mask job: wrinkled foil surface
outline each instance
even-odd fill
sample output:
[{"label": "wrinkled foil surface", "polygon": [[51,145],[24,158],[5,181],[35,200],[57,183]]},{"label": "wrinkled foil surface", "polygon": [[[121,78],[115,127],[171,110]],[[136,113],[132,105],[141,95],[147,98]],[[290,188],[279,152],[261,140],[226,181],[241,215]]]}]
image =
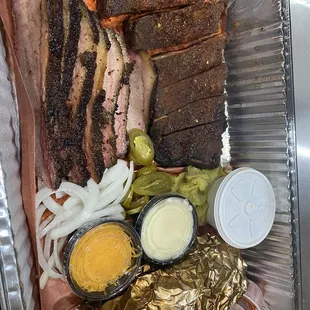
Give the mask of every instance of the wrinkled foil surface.
[{"label": "wrinkled foil surface", "polygon": [[228,309],[245,293],[247,288],[246,271],[246,265],[240,255],[240,251],[229,246],[218,236],[214,234],[207,233],[201,237],[198,237],[191,253],[180,263],[164,269],[154,270],[148,265],[142,266],[140,274],[137,279],[127,291],[121,296],[107,302],[103,305],[96,305],[86,304],[79,309],[123,310],[201,310],[205,309],[212,310],[224,310]]}]

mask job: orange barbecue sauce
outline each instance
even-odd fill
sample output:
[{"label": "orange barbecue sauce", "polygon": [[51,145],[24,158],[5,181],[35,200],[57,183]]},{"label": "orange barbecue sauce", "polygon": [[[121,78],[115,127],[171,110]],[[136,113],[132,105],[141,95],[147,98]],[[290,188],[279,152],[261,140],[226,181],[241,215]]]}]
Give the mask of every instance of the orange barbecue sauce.
[{"label": "orange barbecue sauce", "polygon": [[82,236],[74,248],[69,263],[70,276],[76,283],[79,287],[89,292],[103,292],[109,284],[113,285],[131,266],[131,262],[135,252],[130,238],[118,224],[109,223],[97,226]]}]

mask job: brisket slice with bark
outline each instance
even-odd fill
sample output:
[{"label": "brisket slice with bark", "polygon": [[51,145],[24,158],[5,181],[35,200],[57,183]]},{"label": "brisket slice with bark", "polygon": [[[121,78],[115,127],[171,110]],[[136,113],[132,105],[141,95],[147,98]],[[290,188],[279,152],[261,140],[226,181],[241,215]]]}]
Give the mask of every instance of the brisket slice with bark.
[{"label": "brisket slice with bark", "polygon": [[220,164],[220,160],[222,145],[221,135],[225,130],[226,126],[226,122],[216,122],[187,129],[170,134],[166,136],[163,136],[154,141],[155,159],[158,164],[163,167],[172,167],[192,165],[201,168],[206,168],[211,169],[215,168]]},{"label": "brisket slice with bark", "polygon": [[133,128],[138,128],[142,130],[145,130],[144,113],[143,101],[144,99],[144,88],[142,72],[142,60],[139,54],[132,52],[131,51],[130,56],[133,62],[133,70],[129,80],[130,89],[129,106],[128,110],[127,131]]},{"label": "brisket slice with bark", "polygon": [[226,37],[223,33],[215,37],[189,48],[176,52],[172,52],[153,57],[154,66],[158,75],[158,86],[163,87],[177,82],[189,77],[194,76],[219,65],[223,62],[223,53],[225,45]]},{"label": "brisket slice with bark", "polygon": [[129,105],[127,125],[127,130],[134,128],[138,128],[144,131],[148,130],[149,115],[150,107],[150,103],[153,98],[155,89],[156,77],[151,60],[147,54],[143,52],[137,54],[131,51],[130,56],[134,64],[133,71],[130,77],[129,82],[130,88],[131,90],[129,100]]},{"label": "brisket slice with bark", "polygon": [[42,108],[43,116],[41,119],[41,140],[44,159],[43,164],[48,169],[48,180],[44,180],[48,186],[54,188],[58,187],[63,177],[67,175],[71,168],[70,158],[66,147],[66,143],[70,137],[70,126],[68,119],[70,116],[70,110],[65,103],[66,99],[62,90],[62,61],[64,41],[63,14],[62,0],[48,0],[42,2],[42,28],[41,51],[42,96]]},{"label": "brisket slice with bark", "polygon": [[174,111],[169,114],[158,119],[154,121],[152,126],[150,130],[150,135],[152,139],[157,140],[161,137],[175,132],[205,124],[220,121],[226,121],[225,110],[225,96],[221,96],[219,97],[215,97],[191,103],[179,109]]},{"label": "brisket slice with bark", "polygon": [[124,25],[125,37],[127,38],[129,47],[135,50],[141,50],[154,51],[160,53],[168,51],[178,46],[213,36],[222,32],[223,25],[222,18],[226,11],[226,4],[224,0],[218,1],[209,1],[185,7],[177,10],[165,11],[143,16],[139,18],[128,20]]},{"label": "brisket slice with bark", "polygon": [[221,65],[208,71],[204,72],[192,77],[190,77],[165,87],[158,87],[157,89],[156,98],[153,111],[155,119],[167,115],[173,111],[185,106],[189,103],[216,96],[222,96],[224,89],[224,83],[226,76],[226,68],[225,64],[221,64]]},{"label": "brisket slice with bark", "polygon": [[117,102],[117,109],[114,116],[114,128],[116,139],[116,154],[117,158],[122,158],[126,155],[128,147],[128,140],[126,126],[127,128],[127,119],[128,109],[129,103],[130,89],[129,83],[130,75],[133,69],[133,64],[129,56],[125,43],[120,35],[116,34],[116,37],[120,45],[122,52],[122,56],[124,60],[124,71],[123,76],[121,80],[121,86],[118,97]]},{"label": "brisket slice with bark", "polygon": [[96,63],[96,70],[95,72],[91,98],[87,106],[86,115],[87,120],[83,140],[83,149],[85,153],[87,161],[87,168],[90,173],[92,178],[96,181],[101,180],[104,170],[104,164],[102,150],[102,146],[103,140],[101,128],[103,127],[104,119],[103,103],[105,99],[105,93],[103,89],[103,84],[104,74],[106,69],[108,46],[107,46],[105,37],[106,35],[104,30],[100,27],[99,23],[95,19],[93,13],[89,13],[94,27],[98,30],[93,32],[98,34],[98,39]]},{"label": "brisket slice with bark", "polygon": [[110,167],[115,164],[117,160],[116,153],[116,140],[114,128],[114,121],[115,123],[114,115],[116,111],[117,107],[117,102],[120,89],[121,82],[125,68],[124,64],[124,60],[122,54],[122,50],[113,30],[106,29],[111,46],[108,52],[107,59],[107,66],[104,77],[104,81],[103,88],[105,92],[106,97],[103,105],[106,116],[104,125],[102,129],[103,139],[103,144],[102,149],[104,161],[106,167]]},{"label": "brisket slice with bark", "polygon": [[150,114],[150,108],[153,101],[155,97],[155,93],[157,88],[157,76],[152,62],[149,56],[146,52],[141,51],[139,54],[141,58],[142,62],[142,77],[144,90],[143,101],[143,118],[145,125],[144,130],[148,130],[149,128]]},{"label": "brisket slice with bark", "polygon": [[163,0],[101,0],[97,2],[97,10],[99,14],[100,18],[107,18],[125,14],[137,14],[145,12],[149,12],[153,11],[184,6],[189,4],[191,0],[169,0],[171,1]]},{"label": "brisket slice with bark", "polygon": [[83,148],[84,131],[87,123],[87,107],[92,97],[95,73],[96,69],[97,47],[99,40],[99,32],[93,19],[92,14],[87,9],[83,2],[79,0],[79,5],[82,16],[80,24],[80,33],[78,41],[77,57],[74,66],[72,78],[72,85],[67,98],[66,103],[70,110],[70,130],[71,137],[69,142],[67,148],[70,153],[72,167],[71,172],[72,181],[85,186],[91,175],[89,170],[87,169],[88,165],[86,154],[82,152]]}]

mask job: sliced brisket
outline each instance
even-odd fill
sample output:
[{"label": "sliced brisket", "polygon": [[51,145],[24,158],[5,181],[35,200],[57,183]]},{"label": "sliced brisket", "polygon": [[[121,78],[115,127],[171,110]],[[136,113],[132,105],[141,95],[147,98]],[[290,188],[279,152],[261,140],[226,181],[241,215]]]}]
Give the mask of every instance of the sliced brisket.
[{"label": "sliced brisket", "polygon": [[129,80],[130,90],[129,104],[127,126],[128,131],[133,128],[137,128],[145,130],[146,126],[144,119],[144,88],[142,72],[142,60],[139,54],[131,52],[130,56],[134,64],[132,73]]},{"label": "sliced brisket", "polygon": [[128,147],[128,140],[126,126],[127,128],[127,119],[128,109],[129,103],[130,89],[129,83],[130,75],[133,69],[133,64],[130,58],[124,41],[122,37],[117,34],[116,37],[121,47],[123,60],[124,60],[124,71],[123,76],[121,82],[121,88],[118,96],[117,103],[117,109],[114,116],[114,128],[116,139],[116,154],[117,158],[122,158],[126,155]]},{"label": "sliced brisket", "polygon": [[41,57],[47,57],[42,60],[42,77],[43,85],[42,89],[43,93],[42,97],[43,101],[43,118],[41,123],[42,127],[42,146],[44,158],[44,164],[47,168],[49,173],[49,180],[45,181],[50,187],[54,188],[58,187],[63,177],[67,175],[71,168],[70,158],[65,143],[71,138],[70,131],[70,126],[68,119],[70,116],[70,111],[65,102],[64,93],[61,91],[62,87],[61,77],[62,59],[64,40],[63,15],[62,0],[48,0],[42,2],[43,20],[47,20],[47,25],[43,25],[43,37],[41,43]]},{"label": "sliced brisket", "polygon": [[156,95],[156,100],[154,106],[154,118],[158,118],[166,115],[192,102],[195,102],[204,99],[216,96],[222,96],[224,89],[224,83],[226,76],[226,66],[223,64],[215,68],[192,77],[188,78],[165,87],[158,87]]},{"label": "sliced brisket", "polygon": [[116,39],[114,31],[107,29],[107,32],[111,46],[108,52],[107,59],[107,68],[105,72],[103,89],[105,90],[106,98],[103,105],[106,115],[106,120],[104,126],[102,130],[103,136],[103,144],[102,148],[105,166],[110,167],[115,164],[117,159],[116,154],[116,139],[114,129],[114,115],[116,111],[117,107],[117,102],[120,89],[121,81],[124,71],[124,62],[120,45],[117,39]]},{"label": "sliced brisket", "polygon": [[185,7],[178,10],[174,10],[156,13],[127,21],[124,25],[125,34],[128,41],[128,45],[135,50],[149,50],[161,52],[167,51],[171,48],[174,49],[174,47],[219,34],[222,30],[222,16],[226,10],[226,5],[224,0],[218,1],[209,1]]},{"label": "sliced brisket", "polygon": [[160,118],[155,121],[152,126],[150,131],[150,135],[152,139],[157,140],[159,137],[168,135],[177,131],[189,128],[198,126],[209,123],[226,120],[225,111],[225,96],[221,96],[208,99],[204,99],[200,101],[188,104],[186,106],[176,110],[167,115]]},{"label": "sliced brisket", "polygon": [[226,36],[222,34],[189,48],[176,52],[172,52],[157,56],[152,59],[156,68],[158,76],[158,86],[163,87],[177,82],[189,77],[194,76],[219,65],[223,62],[223,53],[225,45]]},{"label": "sliced brisket", "polygon": [[146,12],[176,7],[184,6],[189,4],[190,0],[174,0],[170,1],[164,0],[97,0],[97,10],[101,18],[107,18],[124,14],[136,14]]},{"label": "sliced brisket", "polygon": [[150,117],[149,115],[151,103],[155,96],[157,77],[151,60],[147,53],[142,51],[139,53],[142,61],[142,77],[144,90],[143,103],[143,119],[145,123],[145,129],[147,130],[149,127],[149,121]]},{"label": "sliced brisket", "polygon": [[226,127],[226,122],[216,122],[195,127],[176,132],[159,138],[158,140],[154,140],[155,159],[158,164],[163,167],[172,167],[193,165],[200,168],[207,168],[212,169],[217,167],[220,163],[220,159],[222,144],[221,136]]},{"label": "sliced brisket", "polygon": [[[87,106],[86,115],[87,120],[83,140],[83,147],[87,161],[87,168],[90,173],[92,178],[96,181],[101,180],[104,170],[104,164],[102,150],[103,137],[101,129],[102,129],[104,122],[104,116],[103,103],[105,99],[105,93],[103,90],[103,81],[106,68],[108,47],[106,43],[105,32],[100,26],[98,22],[94,21],[99,37],[97,48],[96,67],[92,89],[92,96]],[[95,13],[88,13],[92,15]]]},{"label": "sliced brisket", "polygon": [[130,90],[129,106],[127,126],[127,130],[134,128],[138,128],[145,131],[148,129],[149,116],[150,108],[150,102],[153,97],[154,88],[156,81],[156,75],[153,68],[151,60],[147,54],[141,51],[138,55],[132,51],[130,55],[134,63],[133,71],[130,77],[129,83],[131,91]]}]

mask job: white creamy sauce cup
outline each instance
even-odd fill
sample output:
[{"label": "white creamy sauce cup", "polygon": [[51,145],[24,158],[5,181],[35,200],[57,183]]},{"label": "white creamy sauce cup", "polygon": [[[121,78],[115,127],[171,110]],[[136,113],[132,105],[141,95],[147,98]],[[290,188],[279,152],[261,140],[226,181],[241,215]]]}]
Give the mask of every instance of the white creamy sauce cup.
[{"label": "white creamy sauce cup", "polygon": [[208,196],[209,210],[208,208],[207,220],[210,225],[217,229],[224,241],[235,248],[244,249],[256,246],[266,238],[272,227],[274,221],[276,205],[274,191],[268,179],[261,173],[251,168],[240,168],[235,170],[225,177],[223,177],[214,182],[210,188]]}]

